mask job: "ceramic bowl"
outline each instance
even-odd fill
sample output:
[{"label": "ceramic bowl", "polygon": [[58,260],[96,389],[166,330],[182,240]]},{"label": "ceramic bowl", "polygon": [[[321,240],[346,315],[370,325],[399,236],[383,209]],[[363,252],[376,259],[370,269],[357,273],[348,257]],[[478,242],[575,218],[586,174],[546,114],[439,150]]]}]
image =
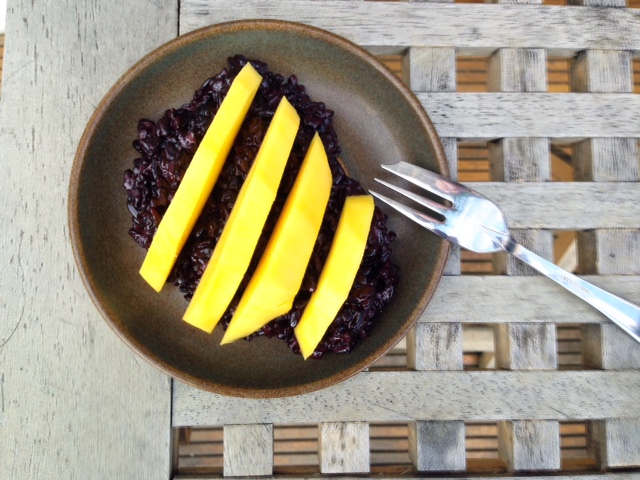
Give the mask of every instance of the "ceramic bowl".
[{"label": "ceramic bowl", "polygon": [[303,360],[279,340],[262,338],[220,346],[221,326],[210,335],[197,330],[180,320],[188,304],[175,286],[167,285],[159,295],[137,274],[146,252],[127,234],[131,221],[122,184],[124,172],[137,156],[131,145],[139,118],[158,119],[166,109],[187,103],[204,80],[225,67],[227,57],[237,54],[266,61],[271,70],[286,76],[295,74],[313,99],[322,101],[335,112],[334,123],[343,153],[342,158],[351,175],[368,188],[373,185],[373,176],[381,173],[379,164],[405,160],[444,174],[448,173],[442,147],[430,120],[417,99],[403,83],[373,56],[349,41],[328,32],[296,23],[256,20],[221,24],[198,30],[171,41],[140,60],[111,88],[92,116],[81,139],[74,162],[69,191],[69,223],[75,258],[89,294],[110,326],[135,351],[168,374],[191,385],[225,395],[249,397],[278,397],[306,393],[335,384],[365,369],[401,340],[424,310],[440,280],[449,245],[388,210],[390,228],[399,234],[393,245],[393,259],[401,268],[401,278],[394,297],[379,317],[369,337],[348,354],[330,354],[319,360]]}]

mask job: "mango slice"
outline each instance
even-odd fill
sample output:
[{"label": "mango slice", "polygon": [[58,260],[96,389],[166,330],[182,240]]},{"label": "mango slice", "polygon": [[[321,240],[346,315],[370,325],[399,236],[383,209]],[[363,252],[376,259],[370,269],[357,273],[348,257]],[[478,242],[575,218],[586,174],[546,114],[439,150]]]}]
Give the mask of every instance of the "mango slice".
[{"label": "mango slice", "polygon": [[256,93],[262,81],[262,77],[248,62],[233,81],[212,122],[204,136],[160,224],[139,273],[159,293],[168,278],[178,256],[194,226],[213,188]]},{"label": "mango slice", "polygon": [[210,333],[224,313],[233,297],[247,269],[277,192],[300,122],[299,115],[284,96],[277,109],[250,170],[240,190],[235,204],[198,286],[183,318],[188,323]]},{"label": "mango slice", "polygon": [[322,339],[327,329],[336,316],[348,296],[364,254],[366,246],[374,211],[374,201],[371,195],[347,196],[328,257],[320,276],[316,290],[312,295],[298,324],[295,328],[295,333],[303,356],[306,360],[313,352]]},{"label": "mango slice", "polygon": [[294,299],[299,290],[318,235],[331,190],[332,177],[324,147],[317,132],[311,143],[291,191],[288,196],[270,239],[258,265],[241,299],[222,340],[220,344],[226,344],[247,336],[256,331],[271,320],[288,312],[292,308]]}]

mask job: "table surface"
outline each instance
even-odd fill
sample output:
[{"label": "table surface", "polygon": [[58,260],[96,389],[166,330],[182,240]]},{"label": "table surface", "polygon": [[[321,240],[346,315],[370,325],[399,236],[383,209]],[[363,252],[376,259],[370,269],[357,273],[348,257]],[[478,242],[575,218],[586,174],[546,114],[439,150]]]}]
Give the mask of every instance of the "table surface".
[{"label": "table surface", "polygon": [[[586,422],[592,474],[640,478],[640,348],[603,317],[545,279],[502,257],[493,258],[496,274],[460,275],[460,252],[455,249],[433,301],[407,340],[407,365],[387,371],[366,371],[336,387],[289,399],[259,400],[228,398],[190,388],[155,369],[127,348],[101,319],[82,284],[72,257],[67,224],[67,190],[73,156],[84,127],[103,95],[121,74],[148,52],[179,35],[216,22],[249,18],[273,18],[303,22],[335,32],[378,54],[401,54],[403,75],[425,107],[442,139],[454,173],[459,145],[488,143],[492,182],[473,185],[502,206],[518,239],[544,256],[553,258],[554,231],[577,231],[578,270],[595,283],[640,304],[640,185],[639,180],[640,96],[634,93],[632,63],[640,51],[640,11],[625,7],[624,0],[575,0],[571,7],[515,3],[469,4],[411,2],[207,0],[42,2],[9,0],[0,109],[0,157],[7,168],[0,180],[4,200],[0,220],[0,478],[176,478],[177,427],[224,425],[224,470],[212,476],[281,475],[273,467],[273,425],[318,423],[319,473],[419,476],[427,472],[455,472],[461,476],[473,475],[465,456],[465,425],[479,420],[496,423],[500,464],[507,475],[566,473],[560,453],[559,426],[569,420]],[[377,471],[370,466],[370,423],[405,422],[412,465],[404,471]],[[494,327],[496,369],[463,370],[461,341],[470,326],[483,324]],[[462,92],[456,85],[456,56],[489,57],[487,93]],[[582,346],[582,368],[558,370],[557,327],[578,324]],[[574,182],[551,182],[550,146],[572,146]],[[548,93],[547,59],[570,58],[570,93]]]}]

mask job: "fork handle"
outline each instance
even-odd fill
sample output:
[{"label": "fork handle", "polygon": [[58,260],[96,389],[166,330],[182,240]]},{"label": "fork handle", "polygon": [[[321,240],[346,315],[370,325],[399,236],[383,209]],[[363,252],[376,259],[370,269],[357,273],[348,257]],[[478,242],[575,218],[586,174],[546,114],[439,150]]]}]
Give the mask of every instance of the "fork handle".
[{"label": "fork handle", "polygon": [[506,251],[553,280],[598,310],[614,322],[640,343],[640,307],[606,291],[564,270],[527,249],[511,238],[504,247]]}]

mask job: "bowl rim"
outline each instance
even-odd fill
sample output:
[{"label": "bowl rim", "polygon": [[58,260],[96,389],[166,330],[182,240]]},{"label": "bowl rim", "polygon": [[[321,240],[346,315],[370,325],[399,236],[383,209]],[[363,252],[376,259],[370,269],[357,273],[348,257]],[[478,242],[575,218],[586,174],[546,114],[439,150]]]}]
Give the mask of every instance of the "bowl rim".
[{"label": "bowl rim", "polygon": [[86,266],[84,248],[81,239],[77,201],[85,157],[95,134],[113,100],[141,73],[156,62],[182,48],[210,37],[245,30],[287,31],[309,36],[344,50],[363,60],[386,78],[399,92],[416,113],[433,146],[435,159],[442,174],[449,176],[449,170],[443,146],[433,124],[416,95],[392,72],[372,54],[356,44],[338,35],[314,26],[282,20],[248,19],[220,23],[201,28],[172,39],[143,56],[122,75],[106,93],[92,114],[82,134],[73,160],[68,191],[68,226],[74,259],[84,285],[92,301],[108,325],[127,345],[148,362],[168,375],[192,386],[215,393],[229,396],[251,398],[277,398],[309,393],[341,382],[365,369],[385,354],[399,342],[416,322],[433,296],[443,274],[450,247],[448,242],[440,240],[433,259],[434,272],[420,298],[412,310],[412,315],[395,334],[373,353],[366,355],[362,360],[347,368],[316,381],[292,386],[262,389],[246,388],[215,383],[180,370],[157,356],[154,352],[120,329],[112,318],[113,314],[101,299],[93,275]]}]

